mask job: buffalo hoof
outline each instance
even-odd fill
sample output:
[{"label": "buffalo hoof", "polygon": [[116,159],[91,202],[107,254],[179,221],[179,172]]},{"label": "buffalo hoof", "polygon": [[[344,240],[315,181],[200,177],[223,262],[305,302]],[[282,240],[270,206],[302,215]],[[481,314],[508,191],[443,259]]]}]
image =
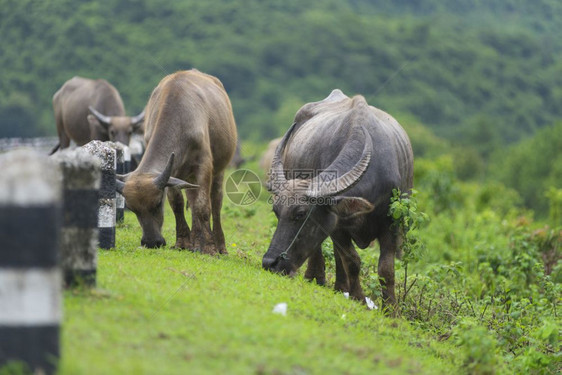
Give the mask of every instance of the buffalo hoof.
[{"label": "buffalo hoof", "polygon": [[323,286],[326,284],[325,272],[314,272],[314,270],[307,269],[305,273],[304,278],[310,282],[311,282],[315,280],[318,285]]},{"label": "buffalo hoof", "polygon": [[216,255],[220,254],[216,249],[214,246],[207,246],[202,249],[202,253],[208,255]]},{"label": "buffalo hoof", "polygon": [[324,286],[326,285],[326,281],[325,278],[321,278],[317,277],[315,278],[317,285]]},{"label": "buffalo hoof", "polygon": [[178,249],[189,249],[193,246],[191,246],[191,242],[189,238],[178,238],[173,248]]},{"label": "buffalo hoof", "polygon": [[208,255],[215,255],[219,254],[213,243],[212,245],[206,244],[193,244],[193,246],[189,249],[192,250],[192,251]]},{"label": "buffalo hoof", "polygon": [[336,280],[334,287],[335,290],[344,293],[349,293],[349,287],[347,283],[342,283],[337,281],[339,280]]}]

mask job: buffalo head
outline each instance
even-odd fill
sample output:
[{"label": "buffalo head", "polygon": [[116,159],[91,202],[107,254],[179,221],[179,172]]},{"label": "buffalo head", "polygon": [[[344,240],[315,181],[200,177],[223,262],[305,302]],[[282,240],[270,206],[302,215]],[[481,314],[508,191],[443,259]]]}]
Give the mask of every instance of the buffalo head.
[{"label": "buffalo head", "polygon": [[87,117],[90,127],[92,139],[101,139],[101,140],[109,138],[110,141],[119,142],[128,145],[130,140],[131,134],[139,129],[142,125],[145,113],[143,112],[136,116],[131,117],[127,116],[107,116],[99,112],[91,106],[89,106],[90,113]]},{"label": "buffalo head", "polygon": [[166,166],[161,173],[137,173],[133,172],[127,175],[117,175],[116,187],[117,191],[125,197],[126,204],[129,209],[134,212],[141,226],[143,234],[140,244],[151,249],[167,245],[161,234],[163,222],[165,188],[174,188],[178,189],[189,188],[197,188],[197,186],[171,176],[174,159],[174,152],[170,156]]},{"label": "buffalo head", "polygon": [[[372,150],[372,140],[364,129],[364,146],[359,160],[347,170],[343,171],[329,167],[314,177],[303,179],[287,179],[283,165],[283,155],[288,140],[296,125],[293,125],[278,146],[273,157],[268,188],[274,195],[273,210],[278,219],[277,227],[267,251],[263,258],[262,264],[265,269],[292,276],[298,269],[333,231],[340,220],[351,220],[372,211],[375,207],[365,198],[341,195],[359,181],[369,166]],[[348,150],[348,153],[344,152],[335,160],[332,166],[342,165],[341,156],[348,159],[355,150]]]}]

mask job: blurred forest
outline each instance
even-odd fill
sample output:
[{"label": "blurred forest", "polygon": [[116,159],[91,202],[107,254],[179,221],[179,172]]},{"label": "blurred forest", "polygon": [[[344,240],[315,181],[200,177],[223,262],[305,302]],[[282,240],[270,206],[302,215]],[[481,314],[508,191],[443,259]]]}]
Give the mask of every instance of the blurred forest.
[{"label": "blurred forest", "polygon": [[[527,204],[538,210],[547,208],[542,185],[561,186],[562,100],[562,2],[555,0],[332,0],[310,1],[288,0],[220,0],[206,1],[118,0],[96,1],[74,0],[0,0],[0,137],[55,135],[51,96],[68,79],[76,75],[110,80],[121,92],[128,114],[139,113],[153,89],[166,74],[193,67],[221,78],[230,96],[242,140],[261,143],[283,134],[302,103],[324,99],[333,88],[341,88],[347,95],[363,94],[370,103],[392,114],[406,127],[412,139],[417,157],[435,157],[445,153],[453,155],[457,177],[464,179],[496,178],[518,189]],[[533,167],[542,159],[542,168]]]}]

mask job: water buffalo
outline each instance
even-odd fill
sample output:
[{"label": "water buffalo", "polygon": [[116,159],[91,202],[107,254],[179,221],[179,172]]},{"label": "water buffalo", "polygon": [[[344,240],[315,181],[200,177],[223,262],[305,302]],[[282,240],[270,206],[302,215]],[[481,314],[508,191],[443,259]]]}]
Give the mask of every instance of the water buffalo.
[{"label": "water buffalo", "polygon": [[[143,231],[141,244],[147,247],[158,247],[166,244],[160,232],[163,223],[164,193],[167,186],[167,196],[176,219],[176,248],[187,248],[209,254],[226,253],[224,234],[221,227],[220,212],[222,204],[222,187],[224,171],[234,154],[237,141],[237,133],[230,100],[222,84],[217,78],[195,70],[179,72],[166,76],[153,91],[146,108],[145,133],[146,151],[136,170],[125,176],[118,176],[117,189],[124,195],[128,208],[136,214]],[[186,208],[192,207],[192,226],[191,231],[185,220],[182,188],[186,188],[187,202]],[[210,225],[212,215],[212,231]]]},{"label": "water buffalo", "polygon": [[124,105],[119,93],[110,83],[102,79],[94,80],[76,76],[66,82],[53,96],[53,107],[59,140],[59,144],[51,151],[51,155],[59,149],[68,148],[72,139],[79,147],[93,140],[110,141],[118,141],[128,146],[131,134],[142,126],[144,112],[134,117],[125,116]]},{"label": "water buffalo", "polygon": [[271,163],[277,147],[281,141],[282,137],[272,139],[269,143],[266,150],[262,156],[260,160],[259,164],[262,169],[266,174],[269,173],[271,167]]},{"label": "water buffalo", "polygon": [[325,272],[321,244],[329,236],[333,240],[336,265],[335,289],[349,293],[353,299],[365,300],[359,278],[361,262],[352,242],[361,248],[367,247],[374,239],[378,239],[380,250],[378,272],[383,291],[383,303],[395,304],[394,281],[394,258],[398,252],[399,236],[388,213],[392,190],[398,188],[405,193],[411,191],[413,180],[413,154],[408,136],[396,120],[386,113],[369,105],[362,96],[348,97],[339,90],[334,90],[325,100],[304,105],[296,114],[294,123],[284,136],[273,157],[268,188],[274,194],[273,209],[278,219],[278,224],[262,263],[265,269],[291,276],[309,258],[305,277],[321,284],[325,284]]}]

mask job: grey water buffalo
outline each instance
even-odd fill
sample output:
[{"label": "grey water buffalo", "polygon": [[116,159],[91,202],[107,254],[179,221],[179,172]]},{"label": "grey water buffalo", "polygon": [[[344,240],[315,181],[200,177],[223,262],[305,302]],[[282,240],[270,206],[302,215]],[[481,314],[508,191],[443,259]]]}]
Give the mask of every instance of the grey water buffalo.
[{"label": "grey water buffalo", "polygon": [[[209,254],[226,253],[225,242],[220,216],[223,195],[222,188],[224,171],[234,154],[237,141],[237,132],[230,100],[222,84],[217,78],[195,70],[179,72],[166,76],[153,91],[146,108],[145,133],[146,151],[136,170],[125,176],[118,176],[117,189],[124,195],[128,208],[135,213],[143,231],[141,244],[147,247],[158,247],[166,244],[161,234],[165,189],[176,220],[176,247],[190,249]],[[186,209],[192,208],[192,226],[190,230],[184,215],[184,204],[182,188],[186,188],[187,202]]]},{"label": "grey water buffalo", "polygon": [[144,112],[134,117],[125,116],[125,111],[122,99],[115,87],[105,80],[101,79],[94,80],[76,76],[66,82],[53,96],[53,106],[59,142],[51,152],[51,155],[59,149],[68,148],[72,139],[79,147],[93,140],[110,141],[118,141],[128,146],[131,134],[142,126]]},{"label": "grey water buffalo", "polygon": [[284,136],[274,154],[268,186],[273,195],[273,209],[279,222],[261,264],[265,269],[289,275],[293,274],[309,258],[305,277],[321,284],[325,283],[325,264],[321,249],[322,242],[329,236],[333,241],[336,264],[335,289],[349,293],[352,298],[360,300],[365,299],[359,280],[361,261],[352,242],[361,248],[366,247],[376,238],[380,245],[378,273],[383,290],[383,302],[387,305],[395,303],[394,280],[394,259],[398,252],[399,235],[388,214],[393,188],[409,193],[413,183],[413,153],[408,136],[395,119],[383,111],[368,105],[363,96],[348,97],[339,90],[334,90],[325,100],[304,105],[296,114],[294,123]]}]

